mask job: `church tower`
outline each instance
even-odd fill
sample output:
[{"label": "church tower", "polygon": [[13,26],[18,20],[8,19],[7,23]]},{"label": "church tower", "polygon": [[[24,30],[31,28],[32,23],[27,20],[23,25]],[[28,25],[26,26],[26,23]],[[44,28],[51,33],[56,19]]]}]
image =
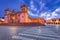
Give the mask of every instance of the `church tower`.
[{"label": "church tower", "polygon": [[9,9],[6,9],[5,12],[5,23],[8,23],[10,20],[10,14],[9,16],[10,12]]},{"label": "church tower", "polygon": [[25,15],[26,23],[28,23],[28,9],[26,5],[22,5],[21,8],[22,11]]}]

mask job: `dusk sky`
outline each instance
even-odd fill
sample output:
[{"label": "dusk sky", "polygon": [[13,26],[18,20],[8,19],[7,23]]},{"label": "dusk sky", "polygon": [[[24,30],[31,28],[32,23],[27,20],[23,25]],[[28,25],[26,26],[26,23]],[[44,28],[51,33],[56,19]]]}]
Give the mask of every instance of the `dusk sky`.
[{"label": "dusk sky", "polygon": [[19,11],[20,11],[20,6],[24,4],[28,7],[28,11],[29,17],[34,18],[38,18],[42,17],[47,20],[53,18],[60,18],[60,0],[0,0],[0,17],[4,17],[4,11],[7,7],[8,8],[12,11],[12,10]]}]

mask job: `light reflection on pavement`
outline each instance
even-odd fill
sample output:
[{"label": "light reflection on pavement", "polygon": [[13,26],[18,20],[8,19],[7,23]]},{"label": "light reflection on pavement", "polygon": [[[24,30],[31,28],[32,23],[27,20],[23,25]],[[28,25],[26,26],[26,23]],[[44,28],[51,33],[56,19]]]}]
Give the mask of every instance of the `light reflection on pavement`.
[{"label": "light reflection on pavement", "polygon": [[30,27],[16,27],[4,26],[0,26],[0,40],[60,40],[60,26],[58,25],[45,25],[47,26],[42,26]]}]

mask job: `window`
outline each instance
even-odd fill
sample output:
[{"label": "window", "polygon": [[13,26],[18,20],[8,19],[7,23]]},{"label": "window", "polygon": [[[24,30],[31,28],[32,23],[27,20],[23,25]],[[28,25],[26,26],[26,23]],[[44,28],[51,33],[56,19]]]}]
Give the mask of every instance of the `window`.
[{"label": "window", "polygon": [[20,16],[19,14],[18,16]]},{"label": "window", "polygon": [[60,22],[60,19],[59,20]]},{"label": "window", "polygon": [[24,18],[24,16],[21,17]]}]

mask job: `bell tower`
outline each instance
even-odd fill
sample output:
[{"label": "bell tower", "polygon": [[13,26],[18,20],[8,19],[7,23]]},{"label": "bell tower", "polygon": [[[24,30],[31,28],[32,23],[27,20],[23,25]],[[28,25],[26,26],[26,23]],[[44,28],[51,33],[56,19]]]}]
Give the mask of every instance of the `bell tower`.
[{"label": "bell tower", "polygon": [[25,14],[26,24],[28,21],[28,9],[26,5],[22,5],[21,8],[22,12]]},{"label": "bell tower", "polygon": [[10,11],[11,10],[7,9],[5,11],[5,23],[9,23],[10,19]]}]

